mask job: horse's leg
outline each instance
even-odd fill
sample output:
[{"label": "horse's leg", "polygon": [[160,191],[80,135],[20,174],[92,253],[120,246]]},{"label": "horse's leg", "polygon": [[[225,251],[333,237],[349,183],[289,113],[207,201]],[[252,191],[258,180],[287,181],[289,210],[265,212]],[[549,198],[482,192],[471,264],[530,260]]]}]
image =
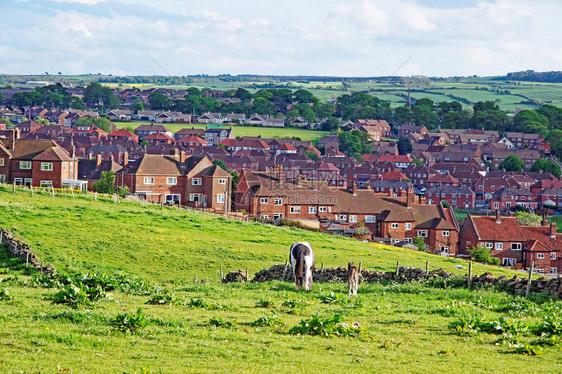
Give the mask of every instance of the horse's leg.
[{"label": "horse's leg", "polygon": [[349,298],[352,294],[352,284],[351,280],[348,280],[348,296]]},{"label": "horse's leg", "polygon": [[358,280],[355,280],[353,283],[353,295],[356,296],[357,296]]}]

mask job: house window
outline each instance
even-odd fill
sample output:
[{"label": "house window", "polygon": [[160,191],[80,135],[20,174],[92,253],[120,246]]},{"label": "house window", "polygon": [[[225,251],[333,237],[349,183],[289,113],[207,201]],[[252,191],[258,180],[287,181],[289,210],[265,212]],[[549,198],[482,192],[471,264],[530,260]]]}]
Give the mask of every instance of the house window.
[{"label": "house window", "polygon": [[556,260],[556,256],[557,257],[555,252],[552,252],[550,255],[550,259],[552,260]]},{"label": "house window", "polygon": [[495,249],[498,250],[503,250],[503,243],[496,243],[495,245]]},{"label": "house window", "polygon": [[451,236],[450,235],[450,231],[443,231],[442,234],[442,236],[447,237]]},{"label": "house window", "polygon": [[513,250],[521,250],[522,248],[522,244],[520,243],[512,243],[511,248]]},{"label": "house window", "polygon": [[300,214],[301,210],[301,207],[299,206],[291,206],[290,209],[290,213],[293,214]]},{"label": "house window", "polygon": [[169,204],[180,204],[181,199],[181,195],[179,194],[166,194],[165,197],[166,203]]},{"label": "house window", "polygon": [[268,198],[260,198],[260,203],[263,204],[268,204]]},{"label": "house window", "polygon": [[491,249],[493,249],[493,243],[489,242],[486,243],[486,248]]},{"label": "house window", "polygon": [[274,201],[274,205],[277,206],[281,206],[282,204],[282,199],[280,198],[275,198]]},{"label": "house window", "polygon": [[[417,232],[417,236],[420,237],[427,237],[428,235],[428,231],[426,230],[418,230]],[[468,249],[469,242],[467,242],[467,247]]]},{"label": "house window", "polygon": [[350,215],[349,218],[349,222],[353,223],[356,222],[357,222],[357,216],[355,215]]},{"label": "house window", "polygon": [[399,239],[391,239],[391,243],[394,244],[398,243],[399,241]]},{"label": "house window", "polygon": [[66,171],[66,164],[64,161],[62,164],[62,170],[65,171]]},{"label": "house window", "polygon": [[218,184],[224,185],[225,183],[226,185],[226,179],[222,178],[218,180]]},{"label": "house window", "polygon": [[391,223],[391,228],[394,229],[398,229],[399,227],[399,223]]},{"label": "house window", "polygon": [[[346,219],[347,221],[347,215],[339,215],[339,220],[345,221]],[[336,218],[337,219],[338,219],[337,215]]]},{"label": "house window", "polygon": [[30,170],[32,165],[31,161],[20,161],[20,169],[25,170]]},{"label": "house window", "polygon": [[327,208],[324,206],[320,206],[318,209],[319,212],[327,212]]},{"label": "house window", "polygon": [[316,214],[317,210],[317,208],[315,207],[309,207],[309,214]]},{"label": "house window", "polygon": [[442,246],[441,249],[443,252],[448,253],[449,253],[449,246]]},{"label": "house window", "polygon": [[376,216],[366,216],[365,218],[365,222],[368,223],[375,223],[376,221]]},{"label": "house window", "polygon": [[53,169],[53,163],[43,162],[42,162],[40,167],[41,171],[52,171]]},{"label": "house window", "polygon": [[0,183],[4,183],[6,182],[6,178],[4,174],[0,174]]},{"label": "house window", "polygon": [[499,202],[494,202],[494,209],[499,209]]},{"label": "house window", "polygon": [[201,200],[201,194],[197,194],[191,193],[189,196],[189,201],[194,202],[200,202]]},{"label": "house window", "polygon": [[177,183],[177,177],[167,177],[167,185],[176,185]]},{"label": "house window", "polygon": [[41,180],[40,183],[40,187],[52,187],[52,181],[48,180]]},{"label": "house window", "polygon": [[22,180],[23,182],[22,178],[14,178],[14,184],[18,185],[22,185]]},{"label": "house window", "polygon": [[0,158],[0,166],[4,166],[4,158]]},{"label": "house window", "polygon": [[224,203],[225,201],[225,195],[223,194],[217,194],[217,203]]},{"label": "house window", "polygon": [[143,180],[145,185],[154,185],[154,177],[144,177],[144,179]]},{"label": "house window", "polygon": [[412,226],[412,224],[410,223],[405,223],[405,230],[411,230]]},{"label": "house window", "polygon": [[283,214],[281,213],[274,213],[273,218],[273,220],[278,220],[283,218]]},{"label": "house window", "polygon": [[192,181],[192,185],[197,186],[195,185],[199,186],[197,185],[202,185],[202,178],[193,178]]},{"label": "house window", "polygon": [[404,242],[408,243],[412,243],[412,238],[406,238],[405,237]]},{"label": "house window", "polygon": [[545,254],[543,253],[538,253],[537,255],[537,259],[543,259],[545,258]]}]

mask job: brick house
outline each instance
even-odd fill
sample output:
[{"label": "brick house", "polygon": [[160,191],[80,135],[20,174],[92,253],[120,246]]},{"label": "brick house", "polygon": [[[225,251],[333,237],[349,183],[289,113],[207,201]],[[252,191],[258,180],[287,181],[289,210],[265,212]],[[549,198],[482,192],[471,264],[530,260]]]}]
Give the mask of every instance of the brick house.
[{"label": "brick house", "polygon": [[192,156],[186,157],[185,152],[179,152],[172,155],[145,155],[133,164],[126,164],[121,175],[116,175],[117,185],[127,186],[131,192],[149,201],[179,204],[198,207],[209,208],[224,212],[230,210],[231,183],[232,179],[231,175],[218,166],[213,164],[207,156]]},{"label": "brick house", "polygon": [[42,127],[40,124],[32,120],[30,121],[25,121],[14,127],[18,129],[22,138],[30,134],[34,134],[38,129]]},{"label": "brick house", "polygon": [[176,144],[181,146],[189,151],[189,152],[193,153],[196,148],[206,147],[207,146],[207,142],[197,136],[187,136],[177,140],[176,139]]},{"label": "brick house", "polygon": [[131,141],[138,142],[139,140],[139,136],[129,131],[124,129],[121,129],[116,131],[109,134],[108,135],[108,139],[112,140]]},{"label": "brick house", "polygon": [[536,148],[536,146],[542,142],[543,138],[541,135],[535,134],[531,134],[516,132],[507,132],[506,137],[514,146],[521,149],[525,148],[528,149],[532,149]]},{"label": "brick house", "polygon": [[404,124],[399,127],[398,132],[398,136],[401,137],[407,137],[412,134],[426,135],[429,131],[428,130],[425,126],[418,126],[411,124]]},{"label": "brick house", "polygon": [[490,208],[494,210],[500,210],[504,211],[509,210],[518,206],[532,210],[537,209],[538,205],[536,196],[526,189],[516,187],[506,188],[508,187],[503,187],[494,193],[492,198],[490,201]]},{"label": "brick house", "polygon": [[147,141],[150,145],[171,145],[175,143],[175,139],[171,136],[167,135],[163,133],[154,133],[144,137],[143,141]]},{"label": "brick house", "polygon": [[231,127],[227,128],[205,128],[204,138],[206,142],[207,142],[209,146],[218,146],[223,140],[228,139],[234,139],[234,134]]},{"label": "brick house", "polygon": [[537,227],[521,226],[517,221],[516,217],[502,217],[497,210],[495,216],[476,216],[468,215],[459,233],[459,254],[467,256],[471,255],[469,250],[481,246],[490,249],[493,256],[501,260],[501,265],[521,269],[528,268],[534,259],[536,268],[539,272],[552,273],[557,273],[560,268],[562,253],[562,234],[556,233],[556,223],[552,222],[549,226],[546,220],[543,220],[542,225]]},{"label": "brick house", "polygon": [[61,188],[71,182],[77,180],[77,162],[76,158],[68,153],[53,140],[23,140],[10,139],[5,141],[2,147],[0,147],[0,179],[8,183],[14,183],[18,185],[26,185],[36,187],[48,187]]},{"label": "brick house", "polygon": [[141,142],[145,137],[146,137],[152,134],[157,133],[161,133],[165,134],[169,136],[173,136],[172,132],[164,126],[162,125],[157,125],[151,124],[149,125],[142,125],[136,128],[135,128],[134,132],[138,137]]},{"label": "brick house", "polygon": [[442,186],[436,186],[430,187],[425,191],[425,195],[427,204],[439,204],[443,201],[447,201],[453,208],[474,208],[475,204],[475,194],[468,186],[462,186],[444,185]]}]

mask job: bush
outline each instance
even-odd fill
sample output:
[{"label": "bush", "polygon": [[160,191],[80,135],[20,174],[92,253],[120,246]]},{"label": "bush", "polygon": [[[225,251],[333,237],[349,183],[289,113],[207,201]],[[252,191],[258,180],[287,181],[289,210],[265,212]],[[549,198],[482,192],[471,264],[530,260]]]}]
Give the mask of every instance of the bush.
[{"label": "bush", "polygon": [[157,294],[147,301],[146,304],[153,305],[168,305],[181,304],[181,300],[169,294]]},{"label": "bush", "polygon": [[476,247],[471,250],[470,251],[471,256],[473,257],[475,261],[485,264],[498,265],[500,264],[500,260],[497,258],[493,257],[491,253],[491,249],[490,249],[480,246]]},{"label": "bush", "polygon": [[80,283],[77,285],[73,284],[69,284],[63,287],[60,291],[53,295],[52,302],[56,304],[66,304],[73,308],[84,307],[90,307],[92,303],[105,297],[105,294],[103,290],[99,285],[96,287],[89,287]]},{"label": "bush", "polygon": [[299,325],[295,326],[289,330],[289,334],[298,335],[313,335],[329,337],[330,336],[349,336],[356,337],[360,335],[362,328],[356,323],[351,323],[351,324],[343,322],[342,318],[340,314],[336,314],[332,317],[323,318],[318,315],[314,316],[310,319],[305,320],[301,320]]},{"label": "bush", "polygon": [[271,298],[267,298],[269,299],[262,299],[258,300],[255,304],[256,307],[263,308],[270,308],[270,309],[274,307],[275,303]]},{"label": "bush", "polygon": [[7,290],[2,288],[1,290],[0,288],[0,300],[4,301],[8,301],[11,300],[11,296],[9,294]]},{"label": "bush", "polygon": [[218,327],[223,327],[228,328],[232,327],[233,323],[229,321],[226,321],[221,318],[213,318],[211,319],[210,320],[210,325]]},{"label": "bush", "polygon": [[545,335],[549,336],[556,335],[562,335],[562,318],[558,316],[552,315],[544,317],[542,321],[534,328],[534,333],[537,335]]},{"label": "bush", "polygon": [[118,314],[111,324],[114,328],[120,331],[125,332],[136,333],[148,325],[148,321],[141,308],[139,308],[135,314],[126,313]]},{"label": "bush", "polygon": [[280,326],[284,325],[283,321],[280,320],[277,316],[276,312],[273,310],[268,314],[266,314],[253,322],[249,325],[256,327],[273,327]]}]

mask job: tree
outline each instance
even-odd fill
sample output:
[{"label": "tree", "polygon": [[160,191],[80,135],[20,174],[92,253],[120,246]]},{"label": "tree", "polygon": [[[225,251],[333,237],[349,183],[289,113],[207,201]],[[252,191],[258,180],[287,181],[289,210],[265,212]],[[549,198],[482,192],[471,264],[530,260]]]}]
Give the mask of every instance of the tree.
[{"label": "tree", "polygon": [[562,129],[562,109],[552,105],[543,105],[542,107],[536,110],[537,113],[542,115],[548,119],[549,123],[549,130],[558,129]]},{"label": "tree", "polygon": [[314,110],[316,114],[316,117],[319,119],[329,118],[333,116],[335,109],[334,105],[325,103],[320,103],[314,106]]},{"label": "tree", "polygon": [[148,104],[151,109],[156,110],[161,110],[168,109],[169,107],[170,101],[168,97],[167,97],[163,94],[159,92],[152,92],[148,98]]},{"label": "tree", "polygon": [[488,112],[495,111],[499,111],[500,109],[498,105],[491,101],[486,101],[484,102],[477,102],[473,107],[473,111],[475,112],[479,111],[487,113]]},{"label": "tree", "polygon": [[416,245],[417,246],[419,251],[425,252],[426,251],[425,246],[426,245],[424,239],[421,237],[415,237],[413,241],[414,245]]},{"label": "tree", "polygon": [[549,142],[551,146],[551,152],[559,157],[562,157],[562,130],[553,130],[546,136],[545,140]]},{"label": "tree", "polygon": [[542,221],[542,217],[536,214],[527,212],[517,211],[515,214],[517,220],[520,225],[525,226],[540,226]]},{"label": "tree", "polygon": [[243,88],[239,88],[235,91],[234,96],[235,97],[243,101],[248,101],[252,99],[254,97],[253,96],[249,90]]},{"label": "tree", "polygon": [[470,121],[470,126],[473,128],[483,128],[486,130],[494,131],[505,132],[509,124],[509,120],[508,116],[504,113],[498,110],[493,110],[489,111],[475,111]]},{"label": "tree", "polygon": [[363,154],[369,154],[372,150],[372,143],[369,138],[367,133],[358,130],[354,130],[350,132],[344,132],[339,135],[340,149],[345,152],[350,156],[360,160]]},{"label": "tree", "polygon": [[303,89],[298,89],[300,90],[296,90],[293,94],[293,100],[299,103],[304,103],[311,104],[315,103],[315,98],[317,102],[317,100],[312,93],[308,91]]},{"label": "tree", "polygon": [[259,114],[272,115],[275,111],[275,104],[267,99],[263,97],[259,97],[254,100],[253,106],[254,104],[254,110]]},{"label": "tree", "polygon": [[84,101],[79,97],[71,97],[70,104],[71,109],[78,110],[85,110],[85,108]]},{"label": "tree", "polygon": [[560,178],[561,174],[561,169],[559,165],[551,160],[539,159],[533,165],[530,170],[531,172],[535,172],[542,171],[546,173],[550,173],[556,177],[556,178]]},{"label": "tree", "polygon": [[316,152],[310,151],[303,151],[303,155],[304,154],[310,158],[311,160],[316,161],[320,158],[319,157]]},{"label": "tree", "polygon": [[117,102],[111,90],[107,87],[103,86],[97,82],[90,82],[84,91],[84,97],[83,99],[85,103],[91,106],[97,107],[98,106],[103,106],[111,108],[115,108],[117,106]]},{"label": "tree", "polygon": [[397,123],[399,125],[407,124],[411,122],[412,120],[412,113],[410,108],[406,106],[401,106],[394,109],[393,121]]},{"label": "tree", "polygon": [[92,188],[98,192],[106,194],[113,194],[115,191],[115,175],[114,171],[110,170],[111,171],[105,171],[101,173],[100,181],[93,183]]},{"label": "tree", "polygon": [[548,133],[549,126],[549,122],[548,118],[541,114],[535,111],[531,110],[523,110],[518,113],[514,116],[513,121],[512,130],[515,131],[527,133],[531,133],[545,135]]},{"label": "tree", "polygon": [[499,165],[499,169],[502,170],[518,172],[524,170],[525,166],[524,162],[517,156],[512,154],[507,157],[503,160],[501,162]]},{"label": "tree", "polygon": [[476,261],[484,264],[499,265],[501,261],[497,258],[493,257],[491,253],[491,249],[483,247],[484,246],[479,246],[469,251],[471,255],[474,259]]},{"label": "tree", "polygon": [[339,128],[340,123],[338,119],[334,117],[329,117],[321,124],[321,129],[324,131],[336,132]]},{"label": "tree", "polygon": [[407,137],[400,137],[397,143],[397,145],[398,151],[400,155],[407,155],[411,153],[413,149],[413,147],[409,138]]}]

